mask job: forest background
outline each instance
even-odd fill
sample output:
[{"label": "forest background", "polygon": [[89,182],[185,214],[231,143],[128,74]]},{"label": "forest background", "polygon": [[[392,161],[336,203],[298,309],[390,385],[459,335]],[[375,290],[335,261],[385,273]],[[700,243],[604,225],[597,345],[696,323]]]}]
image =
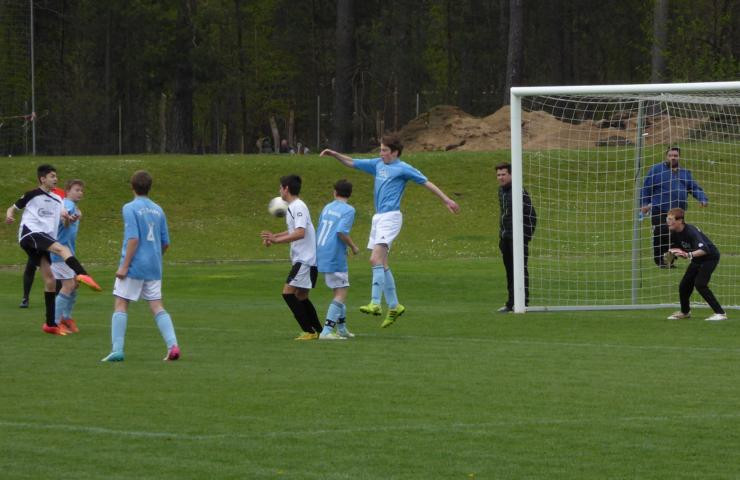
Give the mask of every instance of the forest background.
[{"label": "forest background", "polygon": [[[364,151],[374,148],[383,131],[396,130],[436,105],[454,105],[473,115],[489,115],[508,103],[510,86],[642,83],[734,80],[740,77],[740,2],[727,0],[165,0],[0,0],[0,155],[29,154],[34,126],[36,152],[49,155],[137,153],[249,153],[271,148],[284,137],[294,149],[299,142],[312,150],[331,146],[343,151]],[[31,96],[32,63],[35,96]]]}]

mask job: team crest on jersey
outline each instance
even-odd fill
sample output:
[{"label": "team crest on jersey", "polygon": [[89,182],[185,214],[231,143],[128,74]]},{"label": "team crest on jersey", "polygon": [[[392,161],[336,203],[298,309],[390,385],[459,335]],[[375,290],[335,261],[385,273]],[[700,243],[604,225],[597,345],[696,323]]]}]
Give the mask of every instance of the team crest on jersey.
[{"label": "team crest on jersey", "polygon": [[45,208],[41,207],[42,208],[39,208],[37,212],[39,217],[45,218],[49,218],[54,216],[54,212]]},{"label": "team crest on jersey", "polygon": [[302,215],[302,212],[297,212],[296,216],[299,217],[303,216]]},{"label": "team crest on jersey", "polygon": [[388,178],[389,175],[388,170],[387,168],[381,168],[377,173],[377,177],[381,179],[385,179]]}]

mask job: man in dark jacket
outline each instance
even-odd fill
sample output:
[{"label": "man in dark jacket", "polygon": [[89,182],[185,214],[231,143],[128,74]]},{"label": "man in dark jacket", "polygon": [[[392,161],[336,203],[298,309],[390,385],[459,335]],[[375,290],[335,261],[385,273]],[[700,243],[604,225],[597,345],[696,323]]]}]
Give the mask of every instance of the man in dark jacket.
[{"label": "man in dark jacket", "polygon": [[[501,251],[507,277],[508,298],[505,305],[499,308],[497,312],[504,313],[512,312],[514,304],[514,277],[513,254],[513,238],[512,215],[513,206],[512,202],[511,167],[510,163],[501,163],[495,167],[497,180],[499,184],[500,224],[500,236],[499,247]],[[525,293],[525,306],[529,303],[528,244],[533,236],[536,226],[536,211],[532,205],[530,197],[527,191],[523,188],[523,199],[524,269]]]},{"label": "man in dark jacket", "polygon": [[679,147],[671,147],[666,152],[666,160],[651,167],[644,179],[640,201],[642,213],[646,214],[650,213],[651,222],[653,227],[653,257],[656,264],[662,268],[670,268],[674,265],[664,262],[664,256],[670,246],[670,234],[666,221],[667,212],[674,208],[680,208],[685,211],[688,207],[688,194],[694,196],[704,208],[708,203],[708,198],[704,191],[694,179],[690,170],[681,168],[679,164],[680,152]]}]

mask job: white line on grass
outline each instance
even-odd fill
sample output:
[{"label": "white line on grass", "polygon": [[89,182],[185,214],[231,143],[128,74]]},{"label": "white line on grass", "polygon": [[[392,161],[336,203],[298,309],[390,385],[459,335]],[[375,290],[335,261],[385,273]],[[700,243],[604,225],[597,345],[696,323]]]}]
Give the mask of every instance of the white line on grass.
[{"label": "white line on grass", "polygon": [[329,429],[294,431],[284,431],[245,433],[195,434],[168,432],[156,432],[132,430],[120,430],[101,427],[59,424],[39,424],[20,422],[0,421],[0,426],[30,431],[51,431],[74,432],[95,435],[114,435],[145,438],[163,438],[186,441],[206,441],[224,439],[233,439],[258,440],[266,438],[291,437],[313,437],[331,434],[350,434],[398,432],[403,431],[416,431],[424,433],[434,433],[455,431],[460,433],[489,434],[492,428],[504,428],[508,427],[519,428],[523,426],[578,425],[597,423],[619,424],[634,423],[648,423],[728,420],[740,418],[740,414],[708,414],[704,415],[652,416],[617,417],[609,418],[601,417],[569,418],[557,419],[537,418],[520,421],[508,421],[477,423],[453,423],[446,426],[438,424],[393,425],[344,429]]},{"label": "white line on grass", "polygon": [[[357,335],[355,341],[360,341],[364,337],[371,337],[375,339],[405,340],[431,342],[436,341],[446,343],[476,343],[542,346],[576,348],[598,348],[677,351],[718,352],[740,353],[740,348],[704,347],[700,346],[642,345],[578,342],[552,342],[532,340],[504,340],[493,337],[451,337],[404,335],[387,335],[379,333],[365,333]],[[244,329],[228,329],[211,327],[191,326],[182,326],[178,325],[177,330],[198,331],[212,331],[220,333],[243,333]],[[105,328],[110,328],[110,324],[92,323],[85,323],[88,327]],[[133,325],[129,324],[128,329],[152,329],[151,325]]]},{"label": "white line on grass", "polygon": [[[489,343],[519,345],[530,345],[560,347],[606,348],[629,349],[647,350],[692,351],[729,352],[740,353],[740,348],[705,347],[697,346],[642,345],[618,344],[604,343],[552,342],[532,340],[504,340],[493,338],[469,337],[447,337],[400,335],[395,335],[391,338],[400,339],[432,341],[436,340],[447,343],[454,342]],[[371,334],[362,334],[363,337],[382,337],[383,334],[369,333]]]}]

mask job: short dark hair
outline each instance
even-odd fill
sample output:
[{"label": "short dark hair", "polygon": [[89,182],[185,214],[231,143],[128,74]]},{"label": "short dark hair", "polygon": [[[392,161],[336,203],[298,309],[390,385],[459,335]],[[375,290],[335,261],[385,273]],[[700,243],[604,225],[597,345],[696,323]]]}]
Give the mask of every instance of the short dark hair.
[{"label": "short dark hair", "polygon": [[38,166],[37,171],[37,180],[38,180],[43,177],[46,177],[49,173],[54,172],[56,172],[56,168],[53,165],[49,164],[43,164]]},{"label": "short dark hair", "polygon": [[78,185],[83,188],[84,188],[85,185],[83,181],[79,179],[71,179],[66,182],[65,187],[65,191],[69,191],[73,186]]},{"label": "short dark hair", "polygon": [[296,196],[300,194],[302,184],[302,180],[300,176],[295,174],[290,174],[280,178],[280,183],[282,187],[287,187],[290,194]]},{"label": "short dark hair", "polygon": [[394,133],[385,133],[381,139],[381,143],[389,148],[392,152],[397,150],[399,158],[401,156],[403,149],[403,145],[400,138],[398,134]]},{"label": "short dark hair", "polygon": [[509,174],[511,174],[511,164],[507,162],[501,162],[495,166],[495,170],[497,171],[502,169],[506,169]]},{"label": "short dark hair", "polygon": [[684,210],[680,208],[674,208],[669,210],[666,216],[672,216],[676,220],[681,220],[685,222],[684,218],[685,214]]},{"label": "short dark hair", "polygon": [[665,153],[667,154],[671,151],[675,151],[679,153],[680,156],[680,148],[677,146],[672,146],[667,149]]},{"label": "short dark hair", "polygon": [[339,179],[334,185],[334,189],[337,195],[344,198],[349,198],[351,195],[353,186],[348,180],[344,179]]},{"label": "short dark hair", "polygon": [[138,195],[148,195],[152,185],[153,180],[151,175],[147,171],[139,170],[134,173],[131,178],[131,185],[134,191]]}]

